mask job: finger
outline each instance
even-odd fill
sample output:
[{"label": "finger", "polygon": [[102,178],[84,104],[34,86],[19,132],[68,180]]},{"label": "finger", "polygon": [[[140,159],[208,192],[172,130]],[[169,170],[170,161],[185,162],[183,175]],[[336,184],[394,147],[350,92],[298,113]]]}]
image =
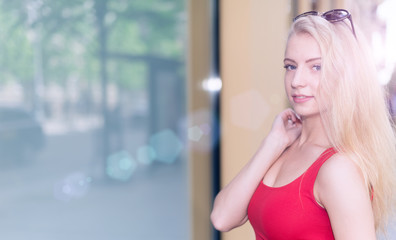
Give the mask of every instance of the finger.
[{"label": "finger", "polygon": [[293,122],[294,123],[302,123],[301,117],[297,114],[294,110],[290,109],[291,118],[290,118]]},{"label": "finger", "polygon": [[301,118],[293,109],[292,111],[293,113],[296,119],[298,119],[301,123]]},{"label": "finger", "polygon": [[294,114],[293,114],[291,109],[286,109],[280,113],[280,115],[282,119],[283,120],[285,121],[292,118]]},{"label": "finger", "polygon": [[297,115],[292,109],[286,109],[285,113],[285,117],[288,117],[286,118],[294,123],[298,120]]}]

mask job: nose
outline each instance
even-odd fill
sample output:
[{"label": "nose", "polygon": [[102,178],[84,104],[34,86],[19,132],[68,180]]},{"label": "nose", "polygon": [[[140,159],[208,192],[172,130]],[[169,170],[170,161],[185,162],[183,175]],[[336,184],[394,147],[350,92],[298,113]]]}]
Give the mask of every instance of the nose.
[{"label": "nose", "polygon": [[297,68],[291,82],[291,84],[293,88],[297,88],[306,86],[306,78],[307,76],[304,72],[304,68],[300,67],[301,68]]}]

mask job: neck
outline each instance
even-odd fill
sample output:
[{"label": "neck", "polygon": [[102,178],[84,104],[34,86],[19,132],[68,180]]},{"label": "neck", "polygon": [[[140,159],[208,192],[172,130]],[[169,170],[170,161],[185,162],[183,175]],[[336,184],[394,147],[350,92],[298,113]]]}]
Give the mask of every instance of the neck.
[{"label": "neck", "polygon": [[300,136],[297,140],[296,145],[297,143],[297,147],[301,148],[307,145],[315,145],[323,147],[327,147],[326,148],[330,146],[330,142],[328,138],[323,124],[320,116],[319,114],[314,116],[304,117],[302,119],[302,131]]}]

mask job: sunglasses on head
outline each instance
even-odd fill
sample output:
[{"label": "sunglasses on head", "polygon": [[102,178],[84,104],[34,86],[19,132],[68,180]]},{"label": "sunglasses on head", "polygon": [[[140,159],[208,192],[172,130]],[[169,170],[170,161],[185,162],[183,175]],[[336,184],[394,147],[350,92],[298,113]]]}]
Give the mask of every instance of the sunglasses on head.
[{"label": "sunglasses on head", "polygon": [[356,37],[355,31],[351,15],[347,10],[343,9],[334,9],[323,13],[320,13],[316,11],[311,11],[303,13],[297,16],[293,19],[293,22],[302,17],[308,16],[311,15],[315,16],[319,16],[323,18],[332,23],[335,22],[342,21],[348,18],[351,24],[353,35]]}]

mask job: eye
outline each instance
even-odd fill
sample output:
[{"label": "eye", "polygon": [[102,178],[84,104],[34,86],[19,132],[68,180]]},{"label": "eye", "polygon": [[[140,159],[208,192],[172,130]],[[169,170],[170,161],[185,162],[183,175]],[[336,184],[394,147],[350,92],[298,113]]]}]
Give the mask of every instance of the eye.
[{"label": "eye", "polygon": [[288,71],[295,70],[296,68],[296,66],[290,64],[286,64],[285,66],[284,64],[284,68]]},{"label": "eye", "polygon": [[321,65],[315,65],[311,68],[316,71],[320,71],[321,69]]}]

